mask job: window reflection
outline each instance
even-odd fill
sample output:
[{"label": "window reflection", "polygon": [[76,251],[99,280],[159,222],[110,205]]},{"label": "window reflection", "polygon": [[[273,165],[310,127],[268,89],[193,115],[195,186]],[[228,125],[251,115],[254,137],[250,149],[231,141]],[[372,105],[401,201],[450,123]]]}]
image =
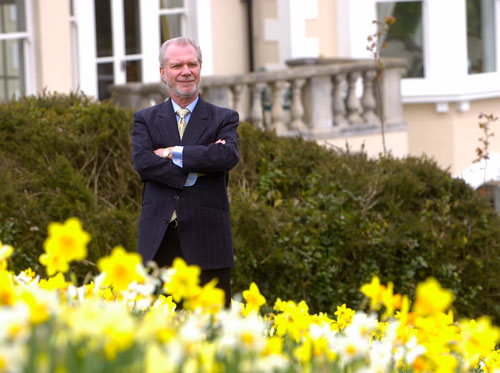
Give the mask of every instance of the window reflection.
[{"label": "window reflection", "polygon": [[169,14],[160,16],[160,40],[165,41],[172,38],[178,37],[182,35],[181,30],[182,14]]},{"label": "window reflection", "polygon": [[132,61],[127,61],[125,65],[126,71],[126,81],[129,82],[138,82],[142,81],[142,68],[141,61],[139,60],[130,60]]},{"label": "window reflection", "polygon": [[424,67],[423,44],[422,4],[422,1],[406,1],[404,2],[385,2],[377,4],[377,17],[379,22],[384,22],[384,16],[394,16],[397,20],[390,28],[385,40],[387,47],[382,49],[380,55],[384,57],[404,57],[407,61],[407,71],[404,77],[409,78],[419,78],[424,77],[425,71]]},{"label": "window reflection", "polygon": [[496,53],[495,44],[495,23],[494,0],[467,0],[467,39],[468,61],[468,73],[472,74],[496,71],[496,61],[495,57]]},{"label": "window reflection", "polygon": [[141,44],[140,40],[141,36],[140,32],[139,11],[139,0],[124,0],[124,16],[125,36],[125,40],[126,54],[137,54],[141,53]]},{"label": "window reflection", "polygon": [[97,57],[113,56],[113,39],[112,34],[111,11],[111,5],[110,0],[94,0],[95,8],[96,40],[97,48]]},{"label": "window reflection", "polygon": [[25,16],[24,0],[13,0],[11,1],[0,1],[0,33],[19,32],[26,31]]},{"label": "window reflection", "polygon": [[98,63],[98,96],[100,100],[105,100],[111,96],[108,86],[114,83],[114,78],[113,63]]},{"label": "window reflection", "polygon": [[181,8],[184,6],[183,1],[184,0],[160,0],[160,8]]},{"label": "window reflection", "polygon": [[[0,101],[6,101],[12,99],[16,99],[25,94],[25,86],[26,88],[25,75],[24,46],[24,37],[20,37],[12,40],[4,40],[0,41]],[[10,1],[0,1],[0,34],[6,34],[16,32],[26,32],[24,0],[12,0]]]},{"label": "window reflection", "polygon": [[25,94],[24,67],[23,40],[6,40],[4,41],[0,41],[0,101],[6,101],[12,99],[16,99]]}]

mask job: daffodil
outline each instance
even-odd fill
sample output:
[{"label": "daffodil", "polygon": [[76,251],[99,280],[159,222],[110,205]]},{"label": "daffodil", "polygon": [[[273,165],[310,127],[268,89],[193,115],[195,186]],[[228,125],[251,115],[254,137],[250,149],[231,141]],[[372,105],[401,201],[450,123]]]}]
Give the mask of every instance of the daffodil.
[{"label": "daffodil", "polygon": [[140,255],[136,253],[128,253],[122,246],[116,246],[113,250],[110,256],[99,259],[98,264],[99,270],[105,274],[103,285],[111,285],[115,290],[120,291],[125,289],[134,281],[140,282],[144,280],[144,272],[142,266],[142,260]]},{"label": "daffodil", "polygon": [[63,224],[55,222],[50,223],[48,227],[48,236],[44,243],[44,247],[45,253],[40,256],[40,263],[46,267],[47,274],[51,276],[58,272],[68,272],[70,261],[84,259],[87,255],[87,245],[90,240],[90,235],[83,230],[81,222],[76,218],[70,218]]},{"label": "daffodil", "polygon": [[265,347],[262,352],[264,355],[281,354],[283,349],[283,339],[280,337],[275,336],[267,338]]},{"label": "daffodil", "polygon": [[424,282],[417,285],[415,302],[413,307],[415,312],[420,315],[430,315],[446,311],[453,301],[453,293],[449,290],[442,288],[437,280],[433,278],[429,278]]},{"label": "daffodil", "polygon": [[500,341],[500,329],[497,327],[492,325],[489,317],[484,316],[476,320],[461,320],[459,324],[461,339],[459,343],[459,349],[468,363],[473,366],[477,363],[479,359],[483,359],[494,349],[496,344]]},{"label": "daffodil", "polygon": [[275,304],[274,308],[280,311],[274,318],[274,327],[278,336],[283,336],[286,334],[290,335],[298,343],[300,339],[309,328],[312,322],[308,306],[303,300],[297,304],[293,301],[283,302],[278,299]]},{"label": "daffodil", "polygon": [[267,299],[263,296],[260,292],[258,287],[253,281],[248,290],[243,291],[242,295],[246,302],[246,305],[243,311],[243,315],[245,316],[252,312],[258,312],[261,306],[265,304]]},{"label": "daffodil", "polygon": [[186,304],[186,308],[194,310],[194,309],[201,308],[205,312],[215,315],[223,308],[225,300],[225,294],[223,290],[216,287],[216,280],[214,279],[200,288],[198,292],[194,292],[189,299]]},{"label": "daffodil", "polygon": [[57,312],[58,302],[58,298],[56,292],[41,289],[33,290],[23,288],[18,296],[18,300],[24,302],[28,307],[30,311],[30,322],[33,324],[41,324],[45,322],[53,315]]},{"label": "daffodil", "polygon": [[68,289],[69,285],[71,285],[71,283],[66,281],[63,274],[62,273],[58,273],[58,274],[54,276],[47,279],[42,279],[39,284],[41,289],[50,290],[54,290],[58,289],[60,290],[64,290]]},{"label": "daffodil", "polygon": [[337,308],[334,314],[337,318],[337,324],[339,329],[342,330],[348,325],[350,324],[355,313],[355,311],[347,307],[345,303],[341,306],[337,306]]},{"label": "daffodil", "polygon": [[185,261],[180,258],[175,258],[171,270],[171,276],[164,284],[164,289],[166,293],[172,295],[174,301],[178,303],[183,299],[188,299],[198,293],[199,276],[202,270],[197,266],[187,265]]},{"label": "daffodil", "polygon": [[488,355],[482,362],[482,371],[485,372],[493,372],[497,373],[500,372],[500,350],[494,350],[496,351],[491,351]]},{"label": "daffodil", "polygon": [[12,254],[14,250],[12,246],[4,244],[3,245],[1,239],[0,242],[0,270],[6,270],[7,268],[7,260]]},{"label": "daffodil", "polygon": [[0,305],[11,305],[15,303],[16,297],[14,286],[13,278],[12,274],[4,270],[0,270]]}]

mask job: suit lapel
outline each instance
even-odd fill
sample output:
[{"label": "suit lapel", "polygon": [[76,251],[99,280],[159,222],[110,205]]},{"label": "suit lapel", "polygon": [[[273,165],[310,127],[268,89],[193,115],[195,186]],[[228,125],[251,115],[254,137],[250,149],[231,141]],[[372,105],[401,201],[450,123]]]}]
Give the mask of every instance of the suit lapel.
[{"label": "suit lapel", "polygon": [[198,140],[206,130],[209,124],[208,115],[208,106],[204,100],[200,96],[193,112],[190,118],[187,126],[185,130],[181,144],[184,145],[191,145],[196,144]]},{"label": "suit lapel", "polygon": [[175,113],[174,113],[172,104],[170,98],[162,104],[160,108],[154,124],[157,130],[160,134],[162,142],[168,146],[172,146],[180,144],[181,142],[179,135]]}]

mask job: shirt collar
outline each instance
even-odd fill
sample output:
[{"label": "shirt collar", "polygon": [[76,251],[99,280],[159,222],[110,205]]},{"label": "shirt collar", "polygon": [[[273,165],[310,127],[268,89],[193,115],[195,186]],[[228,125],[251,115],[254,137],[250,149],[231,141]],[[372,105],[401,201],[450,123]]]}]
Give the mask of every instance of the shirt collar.
[{"label": "shirt collar", "polygon": [[[199,99],[199,95],[197,95],[196,99],[185,108],[189,110],[189,114],[192,113]],[[172,106],[175,113],[181,108],[175,101],[171,99]]]}]

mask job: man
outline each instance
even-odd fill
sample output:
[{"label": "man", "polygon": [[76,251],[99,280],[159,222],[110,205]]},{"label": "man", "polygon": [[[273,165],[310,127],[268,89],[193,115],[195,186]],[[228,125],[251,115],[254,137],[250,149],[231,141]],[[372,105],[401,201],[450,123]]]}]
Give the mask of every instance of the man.
[{"label": "man", "polygon": [[232,110],[215,106],[204,101],[199,94],[200,75],[202,63],[201,50],[194,40],[184,37],[167,40],[160,48],[160,71],[162,79],[167,85],[170,97],[164,103],[135,112],[132,142],[134,167],[144,184],[138,239],[138,251],[146,262],[153,260],[161,266],[170,266],[175,257],[182,257],[188,264],[201,266],[201,285],[217,277],[219,287],[226,292],[226,307],[230,302],[230,274],[234,261],[227,191],[228,171],[236,165],[239,159],[237,127],[239,123],[238,114]]}]

